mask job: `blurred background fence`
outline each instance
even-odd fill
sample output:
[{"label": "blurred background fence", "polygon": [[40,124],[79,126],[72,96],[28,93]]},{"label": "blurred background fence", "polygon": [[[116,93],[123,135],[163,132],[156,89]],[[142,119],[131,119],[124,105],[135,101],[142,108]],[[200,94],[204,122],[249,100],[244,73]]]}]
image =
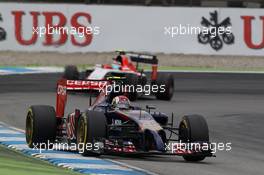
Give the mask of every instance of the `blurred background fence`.
[{"label": "blurred background fence", "polygon": [[112,4],[121,5],[144,5],[151,6],[149,5],[158,6],[195,6],[200,7],[198,6],[207,7],[230,7],[251,8],[263,8],[264,6],[264,0],[0,0],[0,2],[29,2],[34,3],[38,2],[57,3],[72,3],[93,4],[109,4],[114,5]]}]

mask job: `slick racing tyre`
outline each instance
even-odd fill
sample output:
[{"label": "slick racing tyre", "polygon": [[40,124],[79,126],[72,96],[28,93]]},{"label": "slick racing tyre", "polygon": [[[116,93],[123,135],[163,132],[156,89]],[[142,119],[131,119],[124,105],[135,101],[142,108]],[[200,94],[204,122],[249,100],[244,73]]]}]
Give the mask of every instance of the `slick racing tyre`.
[{"label": "slick racing tyre", "polygon": [[51,106],[41,105],[37,105],[35,106],[31,106],[28,110],[27,116],[26,119],[26,141],[29,147],[32,148],[36,146],[39,148],[40,144],[47,146],[44,148],[48,148],[47,145],[48,141],[50,143],[54,143],[56,136],[56,127],[57,129],[56,120],[56,114],[54,108]]},{"label": "slick racing tyre", "polygon": [[89,76],[93,71],[92,69],[88,69],[83,72],[79,72],[79,79],[82,80],[87,80]]},{"label": "slick racing tyre", "polygon": [[[156,83],[159,87],[159,93],[158,91],[156,94],[156,98],[160,100],[166,100],[170,101],[173,96],[174,90],[174,80],[172,75],[170,74],[159,74],[157,79]],[[163,89],[160,88],[161,86],[165,88]]]},{"label": "slick racing tyre", "polygon": [[[187,115],[182,118],[182,120],[179,126],[179,140],[183,143],[203,142],[209,143],[209,132],[207,123],[204,117],[199,115]],[[187,155],[182,157],[187,161],[192,161],[194,162],[201,161],[206,158],[204,157],[206,156],[197,156],[191,155]]]},{"label": "slick racing tyre", "polygon": [[83,113],[78,122],[77,133],[77,143],[79,151],[83,156],[99,156],[102,152],[102,151],[99,147],[99,142],[101,142],[106,136],[106,118],[104,114],[104,113],[96,111],[85,111],[87,112]]},{"label": "slick racing tyre", "polygon": [[80,73],[79,72],[76,66],[72,65],[69,65],[65,67],[63,78],[70,80],[78,80],[79,78]]},{"label": "slick racing tyre", "polygon": [[130,101],[136,101],[138,97],[137,91],[136,90],[139,80],[137,76],[138,75],[131,74],[127,74],[125,75],[126,77],[126,83],[127,85],[131,85],[134,86],[133,90],[135,91],[131,92],[128,92],[128,97]]}]

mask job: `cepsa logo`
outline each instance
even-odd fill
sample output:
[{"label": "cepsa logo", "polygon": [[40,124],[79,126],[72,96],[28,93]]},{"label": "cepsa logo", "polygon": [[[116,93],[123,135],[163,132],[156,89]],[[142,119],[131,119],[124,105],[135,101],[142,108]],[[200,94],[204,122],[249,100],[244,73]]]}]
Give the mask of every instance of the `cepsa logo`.
[{"label": "cepsa logo", "polygon": [[105,86],[110,82],[106,81],[88,81],[90,80],[85,81],[79,80],[67,80],[67,85],[68,89],[93,89],[101,91],[103,91]]},{"label": "cepsa logo", "polygon": [[[25,20],[25,18],[29,18],[33,21],[29,24],[33,24],[32,29],[36,29],[39,28],[40,19],[44,19],[45,28],[57,28],[64,27],[69,24],[73,28],[79,29],[80,28],[85,28],[91,24],[92,20],[91,14],[83,12],[78,12],[67,18],[62,12],[56,12],[46,11],[42,12],[32,11],[28,12],[20,11],[12,11],[12,15],[14,16],[15,26],[15,36],[18,43],[22,45],[34,45],[38,41],[39,37],[38,33],[30,31],[31,37],[24,38],[23,33],[24,35],[23,26],[28,25],[28,21]],[[46,32],[44,36],[44,40],[43,45],[46,46],[53,46],[64,45],[69,39],[72,45],[84,47],[91,44],[93,37],[93,32],[87,33],[83,33],[83,37],[82,41],[78,40],[78,36],[64,32],[60,32],[57,38],[55,38],[53,33]],[[81,19],[86,22],[81,23]],[[55,25],[54,21],[58,21]]]}]

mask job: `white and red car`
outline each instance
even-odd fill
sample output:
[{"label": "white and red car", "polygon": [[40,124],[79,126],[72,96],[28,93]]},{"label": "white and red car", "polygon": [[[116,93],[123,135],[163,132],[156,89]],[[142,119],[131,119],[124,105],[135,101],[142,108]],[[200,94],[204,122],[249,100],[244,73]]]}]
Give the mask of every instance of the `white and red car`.
[{"label": "white and red car", "polygon": [[[151,95],[149,94],[155,95],[157,99],[164,100],[169,100],[173,97],[174,89],[174,80],[172,75],[167,73],[158,73],[158,58],[154,55],[119,51],[117,56],[113,60],[115,61],[111,64],[99,64],[95,66],[93,70],[86,70],[83,75],[79,72],[76,66],[70,65],[65,67],[65,71],[63,77],[69,80],[105,80],[109,77],[125,77],[124,84],[136,87],[142,86],[140,87],[146,87],[147,85],[152,88],[151,93],[141,90],[130,92],[128,94],[130,100],[135,101],[139,97],[145,95]],[[139,63],[152,64],[152,69],[150,77],[143,72],[144,71],[139,69]]]}]

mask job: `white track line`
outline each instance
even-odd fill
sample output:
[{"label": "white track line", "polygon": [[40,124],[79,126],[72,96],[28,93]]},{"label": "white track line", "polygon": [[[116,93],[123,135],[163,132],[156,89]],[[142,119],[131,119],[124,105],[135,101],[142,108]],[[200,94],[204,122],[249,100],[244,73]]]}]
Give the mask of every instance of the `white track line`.
[{"label": "white track line", "polygon": [[19,134],[18,131],[16,131],[9,129],[2,129],[4,130],[0,130],[0,134]]},{"label": "white track line", "polygon": [[158,175],[158,174],[144,169],[130,165],[125,163],[109,159],[105,159],[103,160],[107,160],[120,165],[123,166],[136,170],[147,174],[150,175]]},{"label": "white track line", "polygon": [[[9,125],[5,123],[0,121],[0,128],[2,124],[2,127],[7,127],[14,130],[24,133],[25,133],[25,130],[14,127]],[[0,129],[0,131],[1,131],[1,130]]]},{"label": "white track line", "polygon": [[[109,161],[118,165],[115,166],[121,165],[119,166],[119,170],[120,170],[120,166],[122,166],[121,168],[130,169],[131,171],[133,170],[138,171],[151,175],[159,175],[157,174],[147,170],[130,165],[129,165],[125,163],[109,159],[105,159],[103,158],[101,159],[93,157],[92,158],[88,160],[104,160]],[[74,155],[60,154],[52,154],[52,155],[49,153],[40,153],[45,156],[39,158],[44,158],[48,156],[59,156],[57,157],[51,157],[54,158],[71,158],[77,156],[76,158],[81,159],[86,159],[87,161],[87,157],[83,157],[78,154]],[[7,147],[9,147],[18,150],[30,150],[27,145],[22,144],[19,144],[15,145],[11,145]],[[14,127],[11,126],[3,122],[0,122],[0,128],[1,126],[2,125],[11,128],[14,130],[24,133],[25,133],[25,131],[21,129]],[[67,165],[70,163],[65,163],[58,166],[65,166],[65,168],[66,168],[73,169]],[[42,156],[38,153],[34,154],[32,155],[34,156],[38,156],[38,155]],[[87,165],[86,163],[85,165]]]},{"label": "white track line", "polygon": [[24,144],[13,144],[8,146],[10,148],[12,148],[16,150],[32,150],[28,148],[28,145]]},{"label": "white track line", "polygon": [[60,67],[19,67],[17,68],[21,68],[25,69],[25,72],[21,71],[16,71],[14,67],[14,70],[9,70],[1,69],[0,67],[0,75],[16,75],[21,74],[19,75],[28,74],[33,74],[50,73],[60,73],[64,71],[64,68]]},{"label": "white track line", "polygon": [[3,141],[25,141],[27,140],[23,137],[0,137],[0,142]]},{"label": "white track line", "polygon": [[[43,158],[55,158],[70,159],[74,159],[89,160],[101,160],[101,159],[94,157],[84,157],[78,154],[73,154],[75,155],[69,154],[64,154],[48,153],[41,153],[42,156],[43,154]],[[40,153],[35,153],[38,154]]]},{"label": "white track line", "polygon": [[125,168],[127,167],[122,167],[119,165],[108,165],[94,164],[78,163],[60,163],[57,165],[65,167],[77,168],[88,169],[97,169],[114,170],[120,170],[129,171],[133,171],[133,169]]}]

